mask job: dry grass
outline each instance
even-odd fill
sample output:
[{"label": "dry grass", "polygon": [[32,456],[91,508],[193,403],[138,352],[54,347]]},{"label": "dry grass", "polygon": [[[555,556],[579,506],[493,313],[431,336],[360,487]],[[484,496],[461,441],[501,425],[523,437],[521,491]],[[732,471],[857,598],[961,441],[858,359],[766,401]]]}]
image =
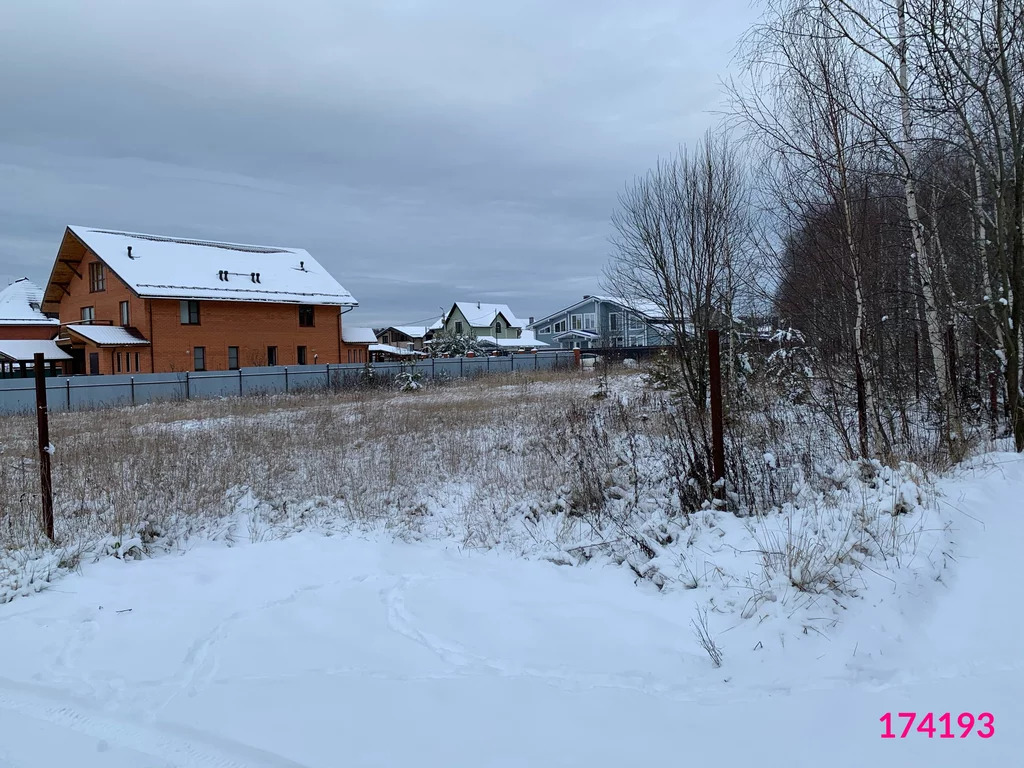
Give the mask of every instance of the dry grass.
[{"label": "dry grass", "polygon": [[[535,372],[479,378],[408,393],[377,389],[155,404],[136,407],[51,416],[57,544],[64,547],[100,535],[129,540],[145,529],[152,535],[176,529],[196,529],[247,508],[258,509],[263,521],[302,524],[304,516],[404,526],[422,516],[431,499],[472,505],[474,488],[493,485],[510,490],[528,487],[537,495],[555,491],[565,481],[565,467],[550,459],[559,448],[565,414],[593,390],[593,377],[569,372]],[[0,419],[3,440],[0,467],[0,548],[10,551],[46,547],[38,526],[39,501],[34,419],[9,415]],[[481,542],[492,537],[472,530],[463,537]],[[502,494],[486,493],[490,504]]]}]

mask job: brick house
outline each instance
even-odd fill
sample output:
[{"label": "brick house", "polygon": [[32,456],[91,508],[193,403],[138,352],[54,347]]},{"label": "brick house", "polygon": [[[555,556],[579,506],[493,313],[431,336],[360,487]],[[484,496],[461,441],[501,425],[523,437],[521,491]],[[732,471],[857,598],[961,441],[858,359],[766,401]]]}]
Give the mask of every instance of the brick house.
[{"label": "brick house", "polygon": [[41,311],[60,319],[59,345],[72,356],[74,373],[104,374],[218,370],[230,370],[251,366],[364,362],[369,344],[344,340],[341,317],[358,303],[306,250],[215,242],[70,226],[66,230],[42,298]]},{"label": "brick house", "polygon": [[44,290],[26,278],[21,278],[0,291],[0,340],[49,340],[57,335],[59,324],[57,320],[46,316],[41,309]]}]

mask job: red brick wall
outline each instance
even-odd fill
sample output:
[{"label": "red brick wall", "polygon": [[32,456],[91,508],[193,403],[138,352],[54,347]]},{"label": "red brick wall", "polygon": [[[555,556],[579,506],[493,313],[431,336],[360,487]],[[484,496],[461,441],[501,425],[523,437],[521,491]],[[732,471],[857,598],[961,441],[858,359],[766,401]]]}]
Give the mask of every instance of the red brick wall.
[{"label": "red brick wall", "polygon": [[76,268],[82,277],[73,277],[68,288],[70,295],[64,295],[60,303],[59,318],[62,324],[81,321],[81,308],[89,306],[95,307],[95,324],[120,326],[120,302],[127,300],[130,304],[130,325],[137,327],[148,339],[148,328],[143,300],[135,296],[132,292],[109,268],[105,268],[106,286],[104,291],[91,293],[89,279],[89,264],[98,261],[92,253],[87,251],[81,265]]},{"label": "red brick wall", "polygon": [[315,355],[317,364],[347,362],[347,347],[343,344],[339,361],[340,324],[338,307],[316,306],[314,310],[314,327],[299,327],[298,305],[200,300],[200,325],[183,325],[180,320],[180,306],[177,300],[149,300],[152,316],[149,338],[153,346],[154,370],[158,372],[193,370],[193,348],[199,346],[206,347],[206,370],[224,370],[228,368],[228,346],[239,346],[239,366],[243,367],[267,365],[267,346],[277,346],[277,365],[297,365],[297,346],[304,345],[307,349],[307,364],[313,364]]},{"label": "red brick wall", "polygon": [[57,334],[57,327],[54,325],[47,326],[25,325],[0,325],[0,339],[7,340],[46,340],[54,338]]}]

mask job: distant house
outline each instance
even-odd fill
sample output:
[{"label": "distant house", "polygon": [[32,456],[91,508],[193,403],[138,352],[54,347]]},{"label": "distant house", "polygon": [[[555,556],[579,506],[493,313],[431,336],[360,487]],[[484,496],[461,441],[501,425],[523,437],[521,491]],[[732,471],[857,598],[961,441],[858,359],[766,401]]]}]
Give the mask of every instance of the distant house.
[{"label": "distant house", "polygon": [[26,278],[21,278],[0,291],[0,339],[19,340],[37,339],[44,340],[55,338],[59,328],[59,321],[44,314],[41,308],[43,299],[43,289]]},{"label": "distant house", "polygon": [[376,337],[372,328],[351,326],[343,326],[342,331],[342,341],[347,350],[347,359],[341,362],[356,363],[366,363],[369,359],[369,349],[376,341]]},{"label": "distant house", "polygon": [[427,326],[392,326],[376,330],[376,343],[388,346],[409,350],[423,350],[425,342],[433,336],[433,329]]},{"label": "distant house", "polygon": [[477,302],[455,302],[449,312],[445,315],[443,326],[444,332],[475,338],[482,346],[506,350],[527,349],[548,346],[548,344],[536,338],[532,332],[526,331],[530,321],[519,320],[506,304],[492,304]]},{"label": "distant house", "polygon": [[587,295],[580,301],[529,324],[528,328],[536,333],[538,340],[556,347],[568,349],[578,348],[582,349],[633,346],[659,346],[671,343],[672,332],[664,313],[656,306],[648,302],[636,302],[619,298]]},{"label": "distant house", "polygon": [[72,226],[66,229],[41,301],[41,311],[59,317],[60,333],[56,343],[72,357],[72,372],[95,374],[221,370],[233,370],[245,366],[322,364],[365,361],[372,334],[353,337],[343,326],[342,315],[358,303],[306,250],[208,241]]}]

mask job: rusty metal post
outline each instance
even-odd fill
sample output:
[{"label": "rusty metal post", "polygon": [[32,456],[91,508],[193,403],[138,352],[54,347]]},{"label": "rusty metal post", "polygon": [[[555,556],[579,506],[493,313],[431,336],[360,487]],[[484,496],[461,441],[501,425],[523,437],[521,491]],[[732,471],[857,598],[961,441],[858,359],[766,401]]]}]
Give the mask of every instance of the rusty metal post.
[{"label": "rusty metal post", "polygon": [[708,344],[710,387],[712,443],[712,455],[714,480],[717,485],[715,494],[717,498],[724,500],[725,496],[724,491],[725,466],[724,445],[724,426],[722,392],[719,331],[713,329],[708,331]]},{"label": "rusty metal post", "polygon": [[990,404],[990,412],[992,436],[995,437],[997,432],[998,410],[998,378],[996,372],[993,371],[988,374]]},{"label": "rusty metal post", "polygon": [[49,434],[44,353],[34,353],[34,367],[40,472],[42,515],[42,524],[45,533],[50,540],[54,541],[54,526],[51,465],[51,449]]},{"label": "rusty metal post", "polygon": [[574,365],[578,370],[581,366],[581,351],[578,347],[573,350],[574,361]]}]

